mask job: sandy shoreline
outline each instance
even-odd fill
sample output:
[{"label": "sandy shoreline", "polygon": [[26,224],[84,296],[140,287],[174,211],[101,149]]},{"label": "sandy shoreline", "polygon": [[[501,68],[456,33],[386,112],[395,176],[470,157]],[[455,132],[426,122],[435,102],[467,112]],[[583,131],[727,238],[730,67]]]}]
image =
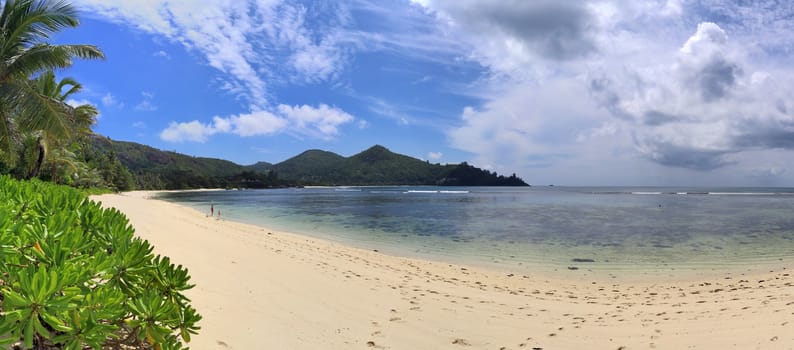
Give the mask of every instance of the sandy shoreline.
[{"label": "sandy shoreline", "polygon": [[156,251],[189,268],[195,288],[187,293],[203,317],[201,332],[190,345],[192,349],[514,349],[685,349],[794,349],[794,267],[782,263],[765,273],[739,274],[664,283],[553,279],[537,274],[511,274],[500,271],[392,256],[317,239],[208,217],[199,211],[150,198],[152,192],[141,191],[92,197],[127,214],[138,235],[154,243]]}]

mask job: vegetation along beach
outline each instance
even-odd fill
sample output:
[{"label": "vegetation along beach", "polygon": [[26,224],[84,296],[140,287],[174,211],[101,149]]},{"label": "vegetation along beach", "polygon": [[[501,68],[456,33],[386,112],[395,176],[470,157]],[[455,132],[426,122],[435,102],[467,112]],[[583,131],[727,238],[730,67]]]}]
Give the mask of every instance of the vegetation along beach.
[{"label": "vegetation along beach", "polygon": [[794,341],[794,151],[794,73],[789,62],[794,41],[792,6],[758,1],[448,1],[444,0],[342,1],[195,1],[0,0],[0,349],[534,349],[793,349]]}]

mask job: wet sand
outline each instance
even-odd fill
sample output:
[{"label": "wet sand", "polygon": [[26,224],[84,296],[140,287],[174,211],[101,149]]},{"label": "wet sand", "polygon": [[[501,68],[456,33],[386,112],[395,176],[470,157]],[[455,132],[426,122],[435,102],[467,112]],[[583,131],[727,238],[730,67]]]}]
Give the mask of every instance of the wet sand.
[{"label": "wet sand", "polygon": [[139,236],[155,244],[155,251],[188,268],[196,287],[187,293],[203,317],[200,333],[189,346],[194,349],[624,349],[794,349],[794,266],[784,261],[764,272],[734,272],[706,277],[687,277],[630,282],[570,274],[565,270],[556,275],[523,271],[519,273],[387,255],[374,250],[359,249],[324,240],[214,218],[190,208],[150,198],[153,192],[142,191],[92,197],[127,214]]}]

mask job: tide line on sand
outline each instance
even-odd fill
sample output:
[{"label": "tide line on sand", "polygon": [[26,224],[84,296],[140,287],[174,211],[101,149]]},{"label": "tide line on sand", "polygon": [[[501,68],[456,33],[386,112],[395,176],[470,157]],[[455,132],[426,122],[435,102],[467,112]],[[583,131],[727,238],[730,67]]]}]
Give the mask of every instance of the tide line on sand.
[{"label": "tide line on sand", "polygon": [[317,239],[218,219],[189,208],[151,198],[152,192],[141,191],[92,197],[107,207],[116,207],[128,216],[138,235],[154,244],[157,253],[170,256],[174,262],[188,267],[196,287],[186,293],[203,316],[202,329],[189,345],[196,349],[462,349],[650,349],[748,349],[794,349],[794,279],[785,263],[766,273],[734,273],[706,279],[684,281],[628,282],[554,278],[537,274],[503,272],[437,262],[397,257]]}]

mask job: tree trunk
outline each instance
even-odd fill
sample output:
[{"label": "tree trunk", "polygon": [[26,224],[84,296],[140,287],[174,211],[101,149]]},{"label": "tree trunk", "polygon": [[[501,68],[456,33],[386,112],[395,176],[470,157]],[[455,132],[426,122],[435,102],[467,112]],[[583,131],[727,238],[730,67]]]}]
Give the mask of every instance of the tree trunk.
[{"label": "tree trunk", "polygon": [[29,174],[28,173],[27,179],[31,179],[38,176],[46,156],[46,151],[44,146],[41,142],[41,138],[39,138],[39,142],[37,142],[37,146],[38,152],[37,158],[33,168]]}]

